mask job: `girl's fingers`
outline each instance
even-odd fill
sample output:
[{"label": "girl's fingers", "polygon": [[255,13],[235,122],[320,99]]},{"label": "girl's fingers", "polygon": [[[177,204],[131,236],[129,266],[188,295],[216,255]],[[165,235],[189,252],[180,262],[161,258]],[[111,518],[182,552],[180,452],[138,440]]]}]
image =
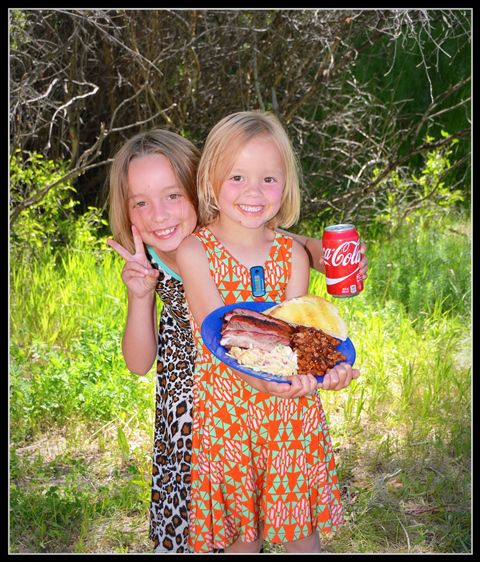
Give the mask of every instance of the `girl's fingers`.
[{"label": "girl's fingers", "polygon": [[362,273],[363,279],[367,279],[368,264],[368,260],[365,255],[366,249],[366,244],[361,242],[360,247],[360,252],[362,256],[360,263],[360,268]]},{"label": "girl's fingers", "polygon": [[128,261],[124,267],[124,273],[131,276],[131,274],[138,276],[146,276],[150,274],[150,269],[143,266],[139,262]]},{"label": "girl's fingers", "polygon": [[323,381],[320,386],[326,390],[340,390],[350,385],[351,381],[359,377],[360,371],[356,369],[352,369],[350,365],[346,363],[341,363],[327,372],[324,377]]},{"label": "girl's fingers", "polygon": [[334,385],[335,387],[335,381],[338,382],[338,375],[335,370],[335,368],[333,368],[326,372],[324,376],[323,381],[321,384],[321,388],[325,390],[331,390]]},{"label": "girl's fingers", "polygon": [[142,285],[140,287],[154,288],[157,283],[158,271],[154,270],[155,274],[147,273],[140,272],[129,270],[122,272],[122,278],[126,286],[132,289],[135,287],[139,287],[138,282],[142,281]]},{"label": "girl's fingers", "polygon": [[292,376],[289,380],[290,384],[271,382],[267,383],[266,391],[274,395],[287,398],[294,398],[311,395],[318,389],[318,384],[315,378],[311,375],[302,375],[300,376]]},{"label": "girl's fingers", "polygon": [[311,389],[312,393],[316,392],[318,390],[318,386],[319,384],[317,380],[314,376],[310,376],[311,378]]},{"label": "girl's fingers", "polygon": [[282,396],[290,392],[290,386],[289,384],[273,382],[267,382],[266,386],[265,387],[266,392],[270,393],[270,394],[278,396]]},{"label": "girl's fingers", "polygon": [[146,258],[145,250],[144,246],[143,241],[139,233],[137,228],[132,224],[132,232],[135,249],[135,254],[139,255],[142,257]]},{"label": "girl's fingers", "polygon": [[[107,239],[107,244],[113,248],[127,263],[131,263],[132,261],[136,261],[138,263],[149,264],[148,260],[146,256],[144,244],[142,239],[136,227],[132,224],[132,232],[135,249],[135,254],[132,254],[117,242],[112,239]],[[151,267],[148,267],[149,272]]]},{"label": "girl's fingers", "polygon": [[292,376],[290,380],[291,380],[291,382],[289,396],[293,397],[298,395],[299,391],[301,392],[302,390],[302,384],[298,376]]},{"label": "girl's fingers", "polygon": [[359,377],[360,371],[356,369],[352,369],[349,364],[343,363],[329,370],[325,375],[322,383],[318,383],[315,377],[311,375],[292,376],[289,380],[290,384],[276,383],[268,383],[268,388],[267,392],[287,398],[294,398],[302,396],[314,395],[320,388],[327,390],[340,390],[348,386],[352,380]]},{"label": "girl's fingers", "polygon": [[132,257],[132,255],[122,246],[119,243],[112,239],[107,239],[107,244],[112,247],[114,251],[115,251],[126,261]]},{"label": "girl's fingers", "polygon": [[351,370],[349,370],[343,380],[341,379],[336,389],[339,390],[345,388],[350,384],[352,379],[352,375]]},{"label": "girl's fingers", "polygon": [[341,379],[339,374],[336,370],[332,370],[329,374],[329,387],[331,388],[335,388],[339,383]]},{"label": "girl's fingers", "polygon": [[290,397],[297,397],[311,395],[313,394],[317,387],[317,382],[315,378],[311,375],[303,375],[292,377],[291,393]]}]

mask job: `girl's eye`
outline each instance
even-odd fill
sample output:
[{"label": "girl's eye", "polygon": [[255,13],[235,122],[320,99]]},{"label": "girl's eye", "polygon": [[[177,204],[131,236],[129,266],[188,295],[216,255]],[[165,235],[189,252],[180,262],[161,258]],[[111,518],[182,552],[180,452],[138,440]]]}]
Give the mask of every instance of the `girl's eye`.
[{"label": "girl's eye", "polygon": [[242,180],[244,178],[240,175],[235,175],[230,178],[234,181],[237,182],[238,182]]},{"label": "girl's eye", "polygon": [[168,194],[168,199],[172,200],[176,200],[182,197],[182,194],[180,193],[173,193],[169,195]]},{"label": "girl's eye", "polygon": [[147,204],[143,201],[138,201],[134,203],[134,207],[140,207],[140,208],[145,206]]},{"label": "girl's eye", "polygon": [[263,180],[267,183],[272,183],[276,181],[277,180],[273,177],[267,177]]}]

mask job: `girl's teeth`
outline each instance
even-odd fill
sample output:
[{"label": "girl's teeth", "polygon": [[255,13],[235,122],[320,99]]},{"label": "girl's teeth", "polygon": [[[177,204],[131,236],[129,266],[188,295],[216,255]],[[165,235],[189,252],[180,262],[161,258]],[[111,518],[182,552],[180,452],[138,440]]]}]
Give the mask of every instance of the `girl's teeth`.
[{"label": "girl's teeth", "polygon": [[240,205],[240,208],[245,211],[255,213],[253,212],[258,212],[262,210],[263,208],[262,206],[256,207],[248,206],[244,205]]},{"label": "girl's teeth", "polygon": [[159,236],[166,236],[174,232],[175,228],[175,227],[172,228],[160,231],[155,231],[155,234]]}]

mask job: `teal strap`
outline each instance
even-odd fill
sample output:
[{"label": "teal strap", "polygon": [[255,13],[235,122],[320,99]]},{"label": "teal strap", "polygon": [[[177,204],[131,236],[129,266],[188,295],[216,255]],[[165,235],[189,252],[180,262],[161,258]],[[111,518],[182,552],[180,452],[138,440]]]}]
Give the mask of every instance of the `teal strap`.
[{"label": "teal strap", "polygon": [[152,246],[147,246],[148,250],[152,257],[154,261],[163,271],[167,273],[172,277],[180,282],[182,282],[182,278],[180,277],[178,273],[175,272],[169,267],[160,259]]}]

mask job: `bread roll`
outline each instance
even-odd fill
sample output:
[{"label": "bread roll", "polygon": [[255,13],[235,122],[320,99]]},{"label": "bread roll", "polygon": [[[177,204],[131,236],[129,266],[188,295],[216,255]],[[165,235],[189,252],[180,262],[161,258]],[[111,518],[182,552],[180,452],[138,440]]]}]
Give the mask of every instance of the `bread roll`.
[{"label": "bread roll", "polygon": [[341,317],[337,308],[334,304],[319,296],[315,295],[307,295],[291,299],[286,301],[265,311],[264,314],[283,320],[291,324],[300,325],[317,328],[322,330],[326,333],[343,341],[347,338],[348,334],[347,325]]}]

